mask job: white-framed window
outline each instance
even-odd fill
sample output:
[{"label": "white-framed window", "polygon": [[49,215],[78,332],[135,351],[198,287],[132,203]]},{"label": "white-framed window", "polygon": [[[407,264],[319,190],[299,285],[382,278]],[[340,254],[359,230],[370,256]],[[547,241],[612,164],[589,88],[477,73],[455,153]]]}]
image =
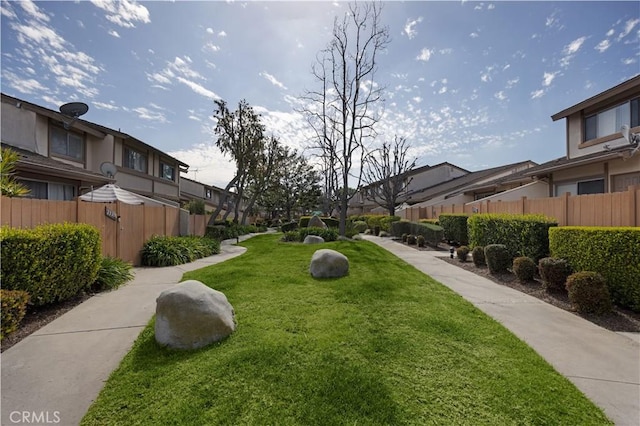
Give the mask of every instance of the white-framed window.
[{"label": "white-framed window", "polygon": [[61,127],[51,126],[50,129],[50,149],[51,153],[56,155],[70,158],[75,160],[82,161],[84,158],[84,139],[83,135],[78,133],[67,130]]},{"label": "white-framed window", "polygon": [[167,162],[161,161],[160,164],[160,177],[168,180],[175,181],[175,166],[165,163]]},{"label": "white-framed window", "polygon": [[124,147],[123,167],[131,169],[144,173],[148,173],[147,162],[147,155],[144,153],[127,146]]},{"label": "white-framed window", "polygon": [[205,191],[206,198],[211,199],[212,197],[212,190],[210,188],[206,188]]},{"label": "white-framed window", "polygon": [[584,124],[584,141],[587,141],[607,136],[621,131],[622,125],[627,125],[631,127],[635,127],[640,125],[640,97],[592,115],[585,117]]},{"label": "white-framed window", "polygon": [[76,189],[74,185],[54,182],[50,182],[30,180],[21,180],[20,182],[30,189],[30,193],[26,196],[29,198],[39,199],[56,200],[69,201],[74,199],[76,195]]}]

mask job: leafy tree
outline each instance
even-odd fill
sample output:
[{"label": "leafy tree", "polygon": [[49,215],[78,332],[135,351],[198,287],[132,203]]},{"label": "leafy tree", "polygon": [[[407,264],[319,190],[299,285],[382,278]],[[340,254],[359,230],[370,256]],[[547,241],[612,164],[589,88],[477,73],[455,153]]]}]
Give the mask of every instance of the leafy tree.
[{"label": "leafy tree", "polygon": [[0,173],[1,195],[9,197],[21,197],[29,194],[30,190],[24,185],[15,179],[15,170],[16,164],[19,158],[18,154],[14,151],[8,148],[1,148]]},{"label": "leafy tree", "polygon": [[383,142],[382,147],[372,152],[367,158],[363,179],[367,186],[361,188],[367,199],[388,210],[390,216],[395,216],[395,206],[406,199],[402,195],[406,190],[412,179],[406,175],[415,167],[415,158],[411,161],[406,157],[410,146],[406,142],[406,138],[395,136],[394,142]]},{"label": "leafy tree", "polygon": [[[237,111],[229,111],[225,100],[215,100],[216,108],[213,115],[217,122],[214,132],[218,137],[215,143],[222,153],[230,155],[236,166],[236,173],[233,179],[228,183],[223,192],[223,197],[209,221],[209,225],[213,225],[216,219],[222,210],[225,203],[233,204],[235,215],[233,220],[237,223],[239,216],[239,210],[244,194],[245,189],[256,169],[261,162],[265,143],[264,128],[260,121],[260,117],[245,100],[240,100]],[[231,188],[235,188],[235,200],[230,200]],[[228,208],[225,218],[230,214],[232,209]]]},{"label": "leafy tree", "polygon": [[381,117],[374,105],[382,100],[382,88],[375,80],[379,53],[389,44],[389,29],[381,25],[381,6],[377,3],[362,3],[354,2],[341,20],[336,18],[330,43],[317,57],[312,72],[320,86],[318,90],[308,92],[301,98],[309,104],[302,111],[316,134],[316,149],[320,151],[325,175],[325,194],[328,200],[336,193],[339,197],[340,223],[339,227],[340,235],[345,235],[347,209],[351,191],[339,189],[348,188],[350,178],[355,179],[359,188],[362,176],[362,168],[354,172],[354,163],[363,162],[366,140],[375,136],[374,127]]}]

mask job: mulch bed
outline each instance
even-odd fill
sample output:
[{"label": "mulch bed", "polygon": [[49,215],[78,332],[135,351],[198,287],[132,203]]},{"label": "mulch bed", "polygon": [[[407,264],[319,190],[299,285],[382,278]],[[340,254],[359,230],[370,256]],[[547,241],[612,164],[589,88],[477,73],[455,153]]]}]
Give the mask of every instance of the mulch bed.
[{"label": "mulch bed", "polygon": [[[486,266],[477,267],[470,261],[461,263],[457,258],[451,259],[449,255],[449,246],[441,245],[436,248],[432,247],[419,247],[412,245],[416,250],[442,251],[442,260],[450,264],[467,270],[501,285],[504,285],[532,296],[585,319],[599,326],[614,332],[640,332],[640,313],[621,308],[616,306],[611,313],[602,315],[578,313],[573,309],[566,292],[549,292],[544,289],[541,280],[536,277],[533,281],[521,283],[512,272],[496,275],[490,274]],[[404,244],[398,240],[397,244]]]},{"label": "mulch bed", "polygon": [[16,344],[26,337],[70,310],[76,306],[90,298],[93,294],[87,293],[66,301],[53,305],[38,308],[28,307],[26,313],[17,330],[6,337],[1,342],[1,352],[3,352]]}]

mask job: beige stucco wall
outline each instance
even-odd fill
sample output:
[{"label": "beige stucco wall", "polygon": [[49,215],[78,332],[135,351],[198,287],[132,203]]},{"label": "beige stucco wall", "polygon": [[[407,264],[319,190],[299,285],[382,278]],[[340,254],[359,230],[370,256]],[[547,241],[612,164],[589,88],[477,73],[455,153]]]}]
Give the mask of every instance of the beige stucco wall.
[{"label": "beige stucco wall", "polygon": [[528,184],[515,188],[475,201],[466,203],[470,205],[478,204],[484,201],[490,200],[491,201],[510,201],[519,200],[523,197],[526,197],[530,199],[544,198],[548,197],[549,188],[547,182],[543,181],[535,181]]},{"label": "beige stucco wall", "polygon": [[438,167],[428,169],[421,173],[414,175],[408,187],[408,191],[410,192],[427,188],[452,179],[465,175],[467,173],[451,166],[451,165],[446,164]]},{"label": "beige stucco wall", "polygon": [[1,107],[1,132],[2,142],[33,152],[46,156],[48,153],[48,120],[44,117],[38,117],[35,112],[22,108],[18,108],[12,104],[2,102]]}]

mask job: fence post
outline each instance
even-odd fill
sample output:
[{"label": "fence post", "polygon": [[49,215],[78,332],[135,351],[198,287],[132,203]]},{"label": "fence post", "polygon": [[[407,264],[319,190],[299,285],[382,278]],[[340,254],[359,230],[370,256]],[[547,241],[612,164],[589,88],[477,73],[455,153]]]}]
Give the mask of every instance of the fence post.
[{"label": "fence post", "polygon": [[640,198],[637,194],[640,189],[640,185],[634,185],[636,186],[631,186],[627,189],[630,191],[630,207],[629,205],[631,216],[631,226],[640,226],[637,220],[638,215],[639,211]]},{"label": "fence post", "polygon": [[522,196],[521,199],[521,213],[522,215],[526,214],[525,205],[527,198],[526,196]]},{"label": "fence post", "polygon": [[569,201],[568,201],[570,193],[569,192],[565,192],[562,196],[563,202],[563,210],[564,208],[563,217],[564,223],[558,225],[562,226],[569,226]]}]

